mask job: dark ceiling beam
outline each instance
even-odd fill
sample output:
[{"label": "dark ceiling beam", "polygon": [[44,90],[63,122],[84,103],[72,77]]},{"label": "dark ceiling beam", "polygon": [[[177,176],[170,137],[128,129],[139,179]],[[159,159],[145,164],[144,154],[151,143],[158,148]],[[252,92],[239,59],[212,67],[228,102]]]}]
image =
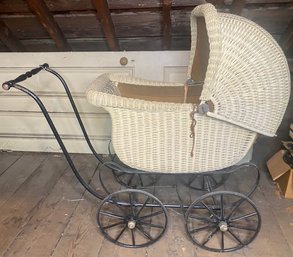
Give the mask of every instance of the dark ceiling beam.
[{"label": "dark ceiling beam", "polygon": [[293,52],[293,21],[292,19],[288,26],[286,30],[282,36],[281,36],[280,40],[280,44],[284,52],[287,53],[289,52],[289,50]]},{"label": "dark ceiling beam", "polygon": [[230,8],[230,13],[238,15],[241,15],[243,9],[246,3],[246,1],[244,0],[233,0],[233,1]]},{"label": "dark ceiling beam", "polygon": [[171,10],[172,0],[163,0],[163,49],[166,50],[170,49],[171,45]]},{"label": "dark ceiling beam", "polygon": [[29,6],[34,13],[35,13],[43,27],[45,28],[50,36],[54,41],[58,49],[62,51],[67,51],[71,50],[70,46],[67,41],[62,32],[59,26],[55,20],[52,14],[43,0],[26,0]]},{"label": "dark ceiling beam", "polygon": [[25,49],[21,42],[17,39],[11,31],[1,19],[0,20],[0,39],[7,48],[12,51],[17,52],[25,51]]},{"label": "dark ceiling beam", "polygon": [[118,41],[116,36],[115,31],[114,25],[111,16],[107,0],[93,0],[94,5],[95,5],[98,17],[101,24],[102,29],[108,45],[109,49],[113,51],[117,51],[120,49]]}]

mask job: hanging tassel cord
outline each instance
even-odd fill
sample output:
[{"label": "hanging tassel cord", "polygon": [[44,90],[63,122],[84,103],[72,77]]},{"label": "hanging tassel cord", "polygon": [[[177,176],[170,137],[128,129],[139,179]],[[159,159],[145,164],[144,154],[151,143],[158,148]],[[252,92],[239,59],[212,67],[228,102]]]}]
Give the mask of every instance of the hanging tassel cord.
[{"label": "hanging tassel cord", "polygon": [[197,111],[197,106],[195,105],[193,105],[193,109],[191,113],[190,114],[191,121],[190,130],[191,130],[190,135],[190,139],[191,137],[193,141],[192,143],[192,147],[190,155],[192,157],[194,156],[195,140],[195,129],[196,123],[195,114]]}]

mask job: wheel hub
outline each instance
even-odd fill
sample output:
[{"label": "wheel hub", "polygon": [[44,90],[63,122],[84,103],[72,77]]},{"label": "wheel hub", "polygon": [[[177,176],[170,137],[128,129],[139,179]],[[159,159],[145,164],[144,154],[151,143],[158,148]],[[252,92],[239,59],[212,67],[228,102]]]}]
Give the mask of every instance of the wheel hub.
[{"label": "wheel hub", "polygon": [[136,221],[134,220],[129,220],[128,223],[128,228],[130,229],[134,229],[136,225]]},{"label": "wheel hub", "polygon": [[228,230],[228,225],[225,221],[221,221],[221,223],[220,221],[218,225],[220,229],[220,231],[225,232]]}]

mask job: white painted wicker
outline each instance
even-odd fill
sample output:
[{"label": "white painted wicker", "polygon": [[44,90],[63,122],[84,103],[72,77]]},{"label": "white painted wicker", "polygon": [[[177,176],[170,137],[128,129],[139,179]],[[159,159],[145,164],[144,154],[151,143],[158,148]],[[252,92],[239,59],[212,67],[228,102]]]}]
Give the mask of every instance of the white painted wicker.
[{"label": "white painted wicker", "polygon": [[206,116],[197,114],[195,116],[197,123],[195,127],[194,157],[191,157],[190,153],[193,146],[193,140],[190,136],[190,129],[191,121],[190,114],[193,109],[192,104],[171,103],[150,101],[121,97],[116,86],[117,81],[131,84],[155,86],[175,86],[181,84],[175,83],[165,83],[136,79],[131,77],[112,74],[104,74],[95,80],[87,92],[87,98],[89,102],[97,106],[102,106],[110,113],[112,121],[112,142],[116,153],[122,162],[131,167],[152,172],[178,173],[197,172],[202,172],[220,169],[233,165],[243,158],[252,145],[256,137],[256,133],[223,121]]},{"label": "white painted wicker", "polygon": [[[207,30],[210,43],[210,56],[204,86],[201,97],[201,101],[206,101],[211,100],[215,107],[214,111],[207,114],[208,115],[240,126],[267,136],[274,136],[281,122],[289,100],[290,90],[290,74],[286,58],[280,47],[269,33],[253,22],[242,17],[234,15],[221,13],[216,13],[215,8],[210,3],[196,7],[192,12],[191,17],[191,26],[192,42],[196,41],[196,17],[201,16],[205,17]],[[191,48],[190,63],[188,73],[190,75],[196,46],[193,42]]]},{"label": "white painted wicker", "polygon": [[[234,15],[217,13],[212,4],[205,4],[195,8],[191,17],[192,42],[190,63],[187,76],[190,76],[196,45],[196,16],[204,16],[208,32],[210,47],[210,56],[201,99],[203,101],[211,100],[215,106],[215,111],[205,115],[195,114],[196,121],[194,142],[190,136],[191,113],[194,108],[192,104],[174,103],[151,101],[121,97],[116,83],[155,86],[183,86],[183,84],[150,81],[114,74],[105,74],[99,77],[90,87],[87,92],[87,98],[89,102],[97,106],[102,106],[110,113],[112,120],[112,140],[115,151],[119,158],[126,164],[134,168],[152,172],[180,173],[191,172],[202,172],[221,169],[235,164],[243,158],[255,140],[257,132],[267,135],[273,135],[282,119],[289,97],[289,73],[285,58],[280,49],[270,35],[254,23]],[[193,158],[190,154],[193,144],[195,148]]]}]

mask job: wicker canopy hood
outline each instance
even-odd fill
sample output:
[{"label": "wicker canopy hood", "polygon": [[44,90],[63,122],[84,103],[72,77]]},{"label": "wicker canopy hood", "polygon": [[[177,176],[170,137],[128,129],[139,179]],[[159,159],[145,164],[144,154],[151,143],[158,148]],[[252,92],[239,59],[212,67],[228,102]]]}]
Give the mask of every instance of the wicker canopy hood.
[{"label": "wicker canopy hood", "polygon": [[197,30],[196,21],[196,17],[201,16],[205,18],[210,50],[209,60],[202,93],[200,99],[203,101],[211,101],[214,106],[214,110],[206,115],[235,124],[247,129],[269,136],[274,136],[281,122],[289,100],[290,92],[290,75],[288,65],[284,54],[279,46],[270,34],[253,22],[239,16],[223,13],[218,13],[213,5],[207,4],[195,8],[191,16],[192,45],[188,75],[191,76],[191,72],[196,45]]}]

